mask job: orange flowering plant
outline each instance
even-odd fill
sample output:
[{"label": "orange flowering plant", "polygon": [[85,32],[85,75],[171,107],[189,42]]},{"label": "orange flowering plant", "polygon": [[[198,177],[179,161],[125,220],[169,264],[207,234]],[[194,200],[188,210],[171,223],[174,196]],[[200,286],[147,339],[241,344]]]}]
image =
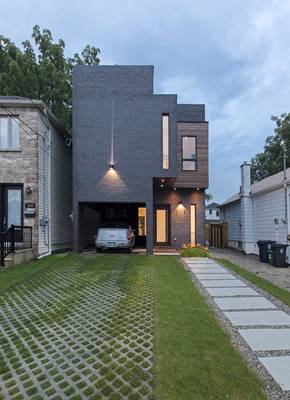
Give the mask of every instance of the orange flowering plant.
[{"label": "orange flowering plant", "polygon": [[180,250],[180,252],[181,256],[186,257],[209,257],[209,252],[208,247],[199,244],[185,243],[187,244],[183,244]]}]

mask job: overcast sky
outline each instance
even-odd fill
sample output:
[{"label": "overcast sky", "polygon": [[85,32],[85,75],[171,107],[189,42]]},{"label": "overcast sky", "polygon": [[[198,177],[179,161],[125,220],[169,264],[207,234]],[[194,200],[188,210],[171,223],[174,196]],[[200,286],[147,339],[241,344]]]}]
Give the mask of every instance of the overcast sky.
[{"label": "overcast sky", "polygon": [[290,0],[215,0],[196,1],[192,0],[70,0],[29,1],[17,0],[10,2],[1,0],[0,34],[9,37],[18,44],[30,36],[34,23],[51,30],[55,39],[64,38],[68,55],[80,51],[87,43],[101,48],[101,64],[155,64],[155,93],[177,93],[179,102],[206,103],[206,117],[209,122],[210,146],[210,191],[217,202],[222,201],[238,189],[240,177],[239,166],[244,160],[248,160],[262,149],[266,136],[272,133],[274,126],[270,119],[271,115],[290,111]]}]

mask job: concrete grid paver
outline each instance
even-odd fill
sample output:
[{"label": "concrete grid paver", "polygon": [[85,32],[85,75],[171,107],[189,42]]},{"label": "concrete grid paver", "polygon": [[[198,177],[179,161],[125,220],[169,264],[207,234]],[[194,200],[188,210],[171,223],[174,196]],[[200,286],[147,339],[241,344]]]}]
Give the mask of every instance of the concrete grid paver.
[{"label": "concrete grid paver", "polygon": [[[139,271],[143,274],[135,291],[128,293],[119,286],[120,279],[123,275],[125,266],[119,265],[110,272],[101,277],[97,275],[92,265],[88,269],[78,263],[68,268],[50,271],[21,285],[17,289],[5,292],[0,301],[0,324],[1,362],[0,384],[2,395],[5,399],[35,399],[39,398],[56,399],[85,399],[89,398],[116,399],[134,398],[139,399],[148,399],[152,397],[153,324],[153,308],[152,271]],[[73,295],[68,303],[67,292]]]}]

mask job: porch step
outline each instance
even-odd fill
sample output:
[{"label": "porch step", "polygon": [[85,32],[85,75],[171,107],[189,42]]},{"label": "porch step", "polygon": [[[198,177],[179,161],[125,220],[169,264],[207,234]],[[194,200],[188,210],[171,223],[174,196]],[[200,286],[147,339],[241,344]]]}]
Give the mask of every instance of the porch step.
[{"label": "porch step", "polygon": [[11,253],[6,257],[4,263],[5,263],[5,267],[9,267],[17,265],[23,262],[26,262],[34,258],[35,256],[33,251],[31,250],[33,249],[28,249],[24,250],[18,250],[14,253],[13,254]]}]

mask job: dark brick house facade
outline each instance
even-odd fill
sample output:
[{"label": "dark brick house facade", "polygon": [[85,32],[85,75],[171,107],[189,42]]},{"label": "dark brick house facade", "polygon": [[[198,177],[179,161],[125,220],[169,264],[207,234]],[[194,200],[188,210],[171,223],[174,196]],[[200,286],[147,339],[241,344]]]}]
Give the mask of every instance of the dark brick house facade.
[{"label": "dark brick house facade", "polygon": [[173,94],[153,94],[153,66],[75,66],[73,73],[73,199],[74,221],[74,249],[78,251],[91,244],[97,228],[101,223],[111,220],[124,220],[130,223],[135,230],[137,245],[146,245],[148,253],[152,253],[153,245],[178,247],[187,242],[203,243],[204,239],[204,191],[208,184],[208,124],[205,120],[205,105],[187,105],[177,104],[177,96]]}]

